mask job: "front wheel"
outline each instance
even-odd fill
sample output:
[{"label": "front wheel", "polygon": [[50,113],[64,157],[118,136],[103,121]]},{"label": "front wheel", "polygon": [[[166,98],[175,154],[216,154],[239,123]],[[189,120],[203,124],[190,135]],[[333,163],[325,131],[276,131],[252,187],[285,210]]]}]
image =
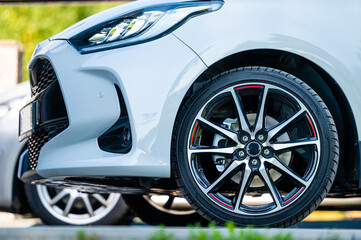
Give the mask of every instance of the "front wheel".
[{"label": "front wheel", "polygon": [[323,101],[312,89],[299,79],[289,74],[275,69],[260,67],[247,67],[230,71],[212,79],[200,90],[192,95],[180,109],[175,126],[172,145],[173,173],[181,190],[190,203],[203,217],[221,224],[230,219],[239,225],[282,227],[289,226],[303,219],[317,207],[330,189],[336,173],[338,162],[338,138],[336,128],[331,115]]}]

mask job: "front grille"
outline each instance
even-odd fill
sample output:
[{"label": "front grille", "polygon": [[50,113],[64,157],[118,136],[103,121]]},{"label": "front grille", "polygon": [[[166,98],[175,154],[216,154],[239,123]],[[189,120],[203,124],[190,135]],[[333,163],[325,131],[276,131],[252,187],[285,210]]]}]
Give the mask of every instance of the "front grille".
[{"label": "front grille", "polygon": [[38,126],[36,126],[33,134],[28,138],[28,163],[31,170],[36,169],[40,152],[43,146],[49,141],[68,127],[69,123],[63,98],[54,69],[48,59],[39,59],[35,64],[30,73],[31,79],[31,90],[34,100],[39,102],[39,106],[40,110],[36,113],[39,120]]},{"label": "front grille", "polygon": [[33,96],[41,92],[45,89],[52,83],[57,80],[57,78],[53,68],[50,62],[46,59],[42,59],[38,60],[34,67],[31,74],[31,78],[32,86],[31,91]]},{"label": "front grille", "polygon": [[62,123],[58,123],[55,125],[47,126],[37,130],[35,132],[31,137],[30,135],[28,142],[29,166],[32,170],[36,168],[41,148],[49,141],[57,135],[68,127],[68,123],[67,121]]}]

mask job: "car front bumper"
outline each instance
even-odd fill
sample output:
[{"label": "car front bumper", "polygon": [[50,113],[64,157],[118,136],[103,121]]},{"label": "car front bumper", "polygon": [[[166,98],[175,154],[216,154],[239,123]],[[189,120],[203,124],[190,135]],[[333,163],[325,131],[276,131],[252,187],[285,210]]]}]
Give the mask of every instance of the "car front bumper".
[{"label": "car front bumper", "polygon": [[[69,121],[69,125],[66,129],[46,143],[41,149],[35,173],[44,178],[59,178],[68,176],[81,177],[126,176],[170,178],[170,159],[171,141],[173,126],[179,107],[192,82],[207,68],[200,58],[174,35],[170,34],[160,39],[143,44],[90,54],[81,55],[64,40],[47,41],[36,51],[29,64],[30,70],[38,60],[44,58],[50,61],[56,73],[64,100]],[[112,153],[101,150],[98,143],[98,137],[108,130],[117,120],[121,112],[118,96],[114,85],[119,86],[129,115],[132,138],[132,147],[129,153],[123,154]],[[20,176],[28,169],[24,168],[20,170]]]}]

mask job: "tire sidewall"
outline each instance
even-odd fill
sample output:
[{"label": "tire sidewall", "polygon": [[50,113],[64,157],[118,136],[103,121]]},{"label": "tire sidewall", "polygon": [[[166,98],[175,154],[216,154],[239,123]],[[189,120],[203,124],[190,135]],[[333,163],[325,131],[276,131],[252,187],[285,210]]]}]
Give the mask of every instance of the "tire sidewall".
[{"label": "tire sidewall", "polygon": [[[292,76],[293,80],[287,75],[280,71],[279,73],[263,71],[247,70],[234,72],[221,76],[209,85],[201,90],[187,108],[181,122],[177,136],[176,154],[179,173],[183,181],[184,186],[188,191],[190,195],[200,207],[206,210],[211,215],[215,216],[221,221],[231,220],[240,225],[250,225],[259,226],[277,224],[303,212],[311,205],[316,197],[320,196],[325,184],[327,177],[330,173],[331,164],[330,157],[331,148],[330,143],[330,136],[327,119],[323,113],[322,107],[314,96],[312,96],[310,91],[307,91],[308,86],[305,84],[301,85],[299,80]],[[289,92],[303,102],[311,114],[319,132],[318,136],[320,140],[321,154],[319,160],[319,164],[312,182],[305,192],[291,204],[283,209],[277,212],[269,214],[253,216],[241,215],[228,211],[219,206],[202,193],[194,179],[188,163],[187,156],[188,137],[192,127],[194,119],[201,108],[213,96],[224,89],[238,84],[251,83],[255,82],[260,83],[269,83],[277,86]]]}]

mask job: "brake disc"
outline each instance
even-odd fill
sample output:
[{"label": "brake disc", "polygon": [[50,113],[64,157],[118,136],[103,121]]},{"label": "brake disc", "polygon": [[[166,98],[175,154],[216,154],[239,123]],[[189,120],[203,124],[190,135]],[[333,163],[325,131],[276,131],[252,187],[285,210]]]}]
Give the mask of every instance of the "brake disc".
[{"label": "brake disc", "polygon": [[[215,164],[218,171],[223,172],[226,167],[232,160],[231,158],[227,158],[221,155],[213,155],[212,158]],[[224,127],[235,131],[239,131],[239,126],[238,121],[239,120],[235,119],[228,118],[224,120],[223,125]],[[254,176],[254,177],[249,187],[255,188],[264,187],[264,183],[259,176]],[[291,151],[285,152],[279,155],[278,158],[288,166],[291,161]],[[214,134],[213,145],[219,147],[224,145],[223,141],[227,141],[225,138],[218,134]],[[267,129],[278,124],[279,122],[270,116],[266,116],[265,121],[265,126]],[[277,181],[283,175],[271,168],[269,172],[273,181]],[[276,140],[280,142],[285,142],[290,141],[290,137],[287,133],[283,133],[285,134],[280,135]],[[254,124],[257,116],[258,115],[254,113],[250,113],[252,114],[247,114],[247,118],[251,126]],[[241,173],[236,173],[231,179],[238,184],[240,183],[242,175]]]}]

